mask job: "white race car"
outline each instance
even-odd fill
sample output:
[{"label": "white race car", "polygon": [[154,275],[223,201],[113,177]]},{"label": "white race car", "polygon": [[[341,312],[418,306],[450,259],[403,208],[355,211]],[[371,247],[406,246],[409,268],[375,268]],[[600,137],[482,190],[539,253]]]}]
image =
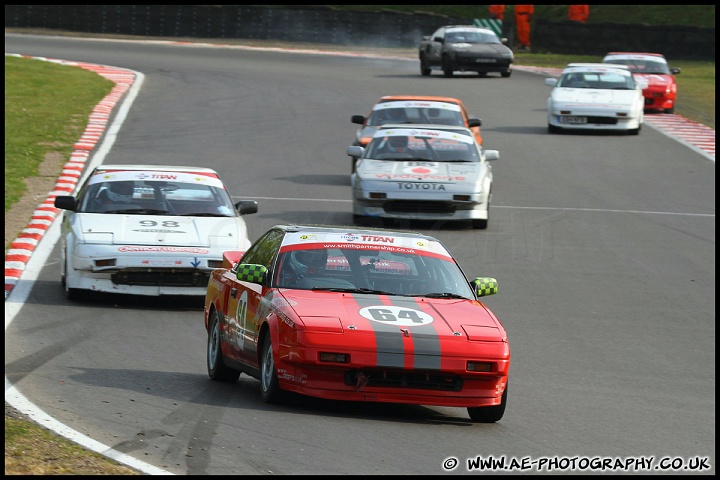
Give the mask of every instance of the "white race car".
[{"label": "white race car", "polygon": [[631,135],[638,135],[644,123],[644,99],[642,91],[647,87],[647,82],[635,79],[627,66],[597,63],[571,63],[563,71],[559,79],[546,78],[545,83],[553,88],[547,101],[547,112],[548,132],[555,133],[570,129],[618,130],[625,131]]},{"label": "white race car", "polygon": [[83,184],[77,196],[57,196],[53,205],[63,210],[62,229],[61,278],[68,299],[78,299],[84,291],[154,296],[165,295],[204,296],[211,270],[222,266],[224,250],[246,250],[250,244],[243,215],[258,212],[257,202],[252,200],[240,201],[235,204],[216,172],[210,168],[143,165],[101,165],[94,170]]},{"label": "white race car", "polygon": [[[366,147],[378,127],[387,124],[426,124],[464,126],[472,130],[478,143],[482,146],[482,138],[480,128],[482,122],[479,118],[470,116],[463,102],[459,98],[440,96],[394,95],[381,97],[373,107],[369,115],[352,115],[351,122],[363,126],[356,131],[354,145]],[[357,158],[352,157],[352,172],[354,172]]]},{"label": "white race car", "polygon": [[353,210],[355,220],[362,221],[370,217],[441,221],[469,221],[474,228],[485,229],[488,223],[493,176],[489,161],[500,158],[498,150],[484,150],[477,142],[472,131],[468,128],[436,125],[386,125],[378,129],[367,147],[349,146],[346,154],[359,157],[355,173],[351,174]]}]

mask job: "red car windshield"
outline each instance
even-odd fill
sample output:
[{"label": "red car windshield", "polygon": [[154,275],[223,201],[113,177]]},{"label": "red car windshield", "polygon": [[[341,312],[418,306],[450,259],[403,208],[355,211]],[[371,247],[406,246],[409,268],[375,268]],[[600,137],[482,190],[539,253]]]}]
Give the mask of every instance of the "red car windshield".
[{"label": "red car windshield", "polygon": [[647,60],[625,59],[618,60],[614,59],[607,60],[612,63],[626,65],[632,73],[645,74],[661,74],[670,75],[671,73],[667,64],[662,62]]},{"label": "red car windshield", "polygon": [[297,249],[286,249],[279,255],[274,282],[277,287],[312,290],[329,290],[352,291],[372,290],[391,295],[409,295],[446,294],[451,298],[459,297],[469,299],[475,298],[466,278],[455,262],[448,257],[418,252],[404,252],[400,250],[368,250],[339,247],[341,248]]}]

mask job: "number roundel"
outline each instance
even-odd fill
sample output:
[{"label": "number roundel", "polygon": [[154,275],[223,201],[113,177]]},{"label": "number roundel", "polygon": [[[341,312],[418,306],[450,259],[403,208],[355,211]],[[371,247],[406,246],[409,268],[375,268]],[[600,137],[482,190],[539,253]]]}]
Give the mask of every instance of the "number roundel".
[{"label": "number roundel", "polygon": [[383,306],[373,306],[362,308],[359,312],[360,315],[369,320],[389,325],[402,326],[402,327],[427,325],[433,322],[433,317],[422,311],[405,307],[381,305]]}]

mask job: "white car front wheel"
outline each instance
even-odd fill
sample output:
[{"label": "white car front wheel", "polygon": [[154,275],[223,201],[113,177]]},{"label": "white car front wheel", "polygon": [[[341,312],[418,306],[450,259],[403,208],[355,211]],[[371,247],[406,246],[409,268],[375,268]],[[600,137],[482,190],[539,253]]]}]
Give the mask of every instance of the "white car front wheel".
[{"label": "white car front wheel", "polygon": [[68,272],[70,269],[68,265],[68,259],[66,253],[63,258],[61,269],[61,283],[64,289],[66,298],[71,301],[77,301],[81,299],[81,290],[73,288],[68,288]]}]

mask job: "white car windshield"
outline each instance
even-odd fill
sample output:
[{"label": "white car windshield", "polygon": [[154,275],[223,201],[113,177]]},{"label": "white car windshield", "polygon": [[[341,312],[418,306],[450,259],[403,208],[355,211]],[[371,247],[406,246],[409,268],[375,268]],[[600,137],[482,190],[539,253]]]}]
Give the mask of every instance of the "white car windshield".
[{"label": "white car windshield", "polygon": [[[84,191],[80,191],[78,212],[91,213],[109,213],[196,216],[238,216],[228,192],[221,187],[197,183],[188,183],[176,181],[125,180],[123,181],[108,181],[91,183]],[[121,183],[124,188],[117,188]]]},{"label": "white car windshield", "polygon": [[558,82],[557,86],[566,88],[595,89],[608,89],[631,90],[636,87],[631,75],[623,75],[613,72],[579,72],[575,71],[563,74]]},{"label": "white car windshield", "polygon": [[450,134],[439,138],[418,132],[402,131],[393,131],[386,135],[375,136],[366,149],[365,158],[381,160],[409,160],[407,159],[453,162],[461,161],[466,162],[480,162],[479,154],[472,137],[465,134],[457,134],[454,139]]}]

